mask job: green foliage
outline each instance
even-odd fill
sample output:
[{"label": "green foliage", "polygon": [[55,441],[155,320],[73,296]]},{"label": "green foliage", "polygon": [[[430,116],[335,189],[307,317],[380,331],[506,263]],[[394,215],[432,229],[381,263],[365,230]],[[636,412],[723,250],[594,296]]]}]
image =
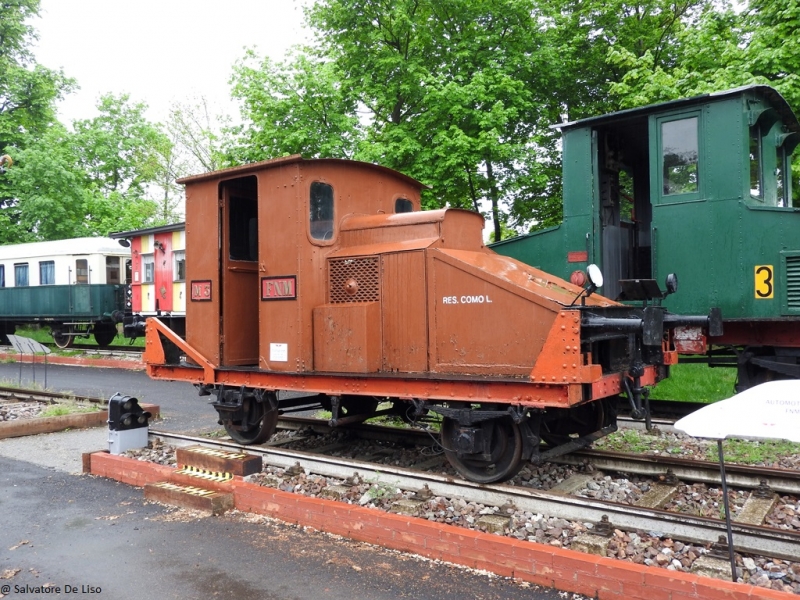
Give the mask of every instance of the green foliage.
[{"label": "green foliage", "polygon": [[[769,466],[779,461],[781,457],[795,455],[800,453],[800,444],[779,440],[769,440],[753,441],[733,439],[725,439],[723,443],[723,453],[726,462],[754,465],[765,465]],[[707,460],[717,462],[719,461],[718,445],[714,444],[707,448]]]},{"label": "green foliage", "polygon": [[[158,224],[159,205],[148,197],[148,186],[158,183],[163,167],[163,155],[169,151],[170,142],[158,127],[144,119],[145,104],[131,103],[128,96],[103,96],[98,105],[99,114],[96,118],[74,122],[74,134],[59,124],[52,125],[38,138],[29,137],[23,147],[13,149],[15,164],[6,174],[5,181],[11,196],[2,215],[9,226],[0,232],[0,243],[59,239],[106,234],[113,231],[136,229],[149,224]],[[172,215],[162,215],[161,223],[170,219]]]},{"label": "green foliage", "polygon": [[679,443],[675,443],[671,440],[649,432],[631,428],[623,428],[597,441],[593,445],[594,449],[602,450],[635,453],[640,454],[658,452],[678,455],[684,453]]},{"label": "green foliage", "polygon": [[356,103],[337,78],[332,64],[307,54],[297,54],[288,61],[276,63],[268,58],[259,60],[251,49],[235,66],[232,81],[232,96],[240,102],[242,116],[246,124],[233,130],[235,137],[227,152],[230,163],[252,162],[285,155],[298,154],[308,157],[352,158],[358,143],[362,138],[361,128],[356,113]]},{"label": "green foliage", "polygon": [[389,3],[383,1],[330,0],[317,2],[309,11],[309,21],[318,31],[321,51],[334,62],[339,77],[369,112],[369,128],[355,157],[393,167],[433,186],[422,199],[426,208],[450,206],[478,209],[487,201],[496,239],[501,239],[504,227],[517,226],[522,219],[539,216],[535,205],[545,200],[553,172],[556,136],[543,125],[556,119],[557,107],[550,101],[542,102],[540,91],[546,88],[548,50],[542,47],[538,26],[531,18],[534,4],[528,0],[418,1],[411,0]]},{"label": "green foliage", "polygon": [[654,387],[650,397],[654,399],[696,402],[711,402],[727,398],[733,395],[736,378],[736,368],[710,368],[706,365],[701,363],[695,364],[685,363],[670,367],[670,377],[662,381]]},{"label": "green foliage", "polygon": [[92,405],[80,404],[74,401],[69,402],[65,402],[51,406],[40,413],[39,417],[45,417],[62,416],[70,414],[75,414],[95,412],[102,410],[102,408],[98,405]]},{"label": "green foliage", "polygon": [[2,3],[2,17],[0,21],[0,148],[21,143],[27,136],[41,133],[55,121],[54,101],[73,89],[74,81],[65,77],[62,72],[50,70],[40,65],[35,64],[29,48],[36,38],[35,32],[29,24],[30,20],[39,14],[39,0],[13,0]]}]

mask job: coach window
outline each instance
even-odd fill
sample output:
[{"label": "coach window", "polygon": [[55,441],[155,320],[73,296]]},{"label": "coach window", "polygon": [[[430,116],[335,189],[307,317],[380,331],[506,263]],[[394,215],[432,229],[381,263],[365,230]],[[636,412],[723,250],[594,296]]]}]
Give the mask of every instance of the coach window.
[{"label": "coach window", "polygon": [[39,264],[39,272],[40,285],[55,285],[54,266],[54,261],[40,261]]},{"label": "coach window", "polygon": [[333,236],[334,222],[334,200],[333,189],[331,185],[320,182],[312,182],[310,188],[310,234],[313,239],[318,240],[331,240]]},{"label": "coach window", "polygon": [[397,198],[395,202],[395,213],[404,213],[413,212],[413,205],[411,201],[405,198]]},{"label": "coach window", "polygon": [[121,284],[120,275],[120,258],[118,257],[106,256],[106,284]]},{"label": "coach window", "polygon": [[174,265],[173,267],[174,281],[185,281],[185,251],[174,251],[173,254]]},{"label": "coach window", "polygon": [[20,263],[14,265],[15,273],[15,287],[22,287],[29,286],[29,275],[28,277],[29,265],[26,263]]},{"label": "coach window", "polygon": [[142,283],[154,283],[154,254],[149,254],[147,255],[141,255],[142,263]]},{"label": "coach window", "polygon": [[687,198],[669,198],[670,202],[693,199],[699,194],[699,139],[698,130],[699,120],[697,116],[686,118],[663,120],[660,124],[660,135],[662,170],[662,184],[663,196],[681,196],[694,195]]},{"label": "coach window", "polygon": [[88,259],[76,259],[76,284],[89,284],[89,274]]},{"label": "coach window", "polygon": [[0,265],[0,288],[6,287],[5,286],[5,270],[4,265]]}]

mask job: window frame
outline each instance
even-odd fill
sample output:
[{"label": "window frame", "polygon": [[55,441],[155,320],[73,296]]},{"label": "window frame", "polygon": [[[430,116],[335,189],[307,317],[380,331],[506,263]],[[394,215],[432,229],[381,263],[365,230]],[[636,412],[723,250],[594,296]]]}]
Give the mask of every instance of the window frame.
[{"label": "window frame", "polygon": [[[316,179],[310,182],[307,194],[308,201],[306,214],[308,215],[307,224],[307,234],[308,238],[313,244],[321,246],[328,246],[335,243],[338,233],[338,227],[336,219],[336,189],[331,182],[324,179]],[[323,223],[329,220],[327,219],[312,220],[312,194],[315,185],[327,186],[331,191],[330,210],[331,214],[330,223],[329,237],[327,235],[321,238],[317,237],[313,234],[312,223]]]},{"label": "window frame", "polygon": [[[173,282],[184,282],[186,279],[186,263],[185,250],[173,250]],[[183,266],[183,277],[180,276],[180,267],[181,263]]]},{"label": "window frame", "polygon": [[[39,285],[55,285],[55,260],[48,260],[46,261],[39,261]],[[43,267],[49,267],[51,278],[48,282],[44,281],[44,276]]]},{"label": "window frame", "polygon": [[[155,257],[154,253],[143,253],[141,256],[141,276],[142,278],[141,285],[155,284]],[[150,275],[150,280],[147,277],[149,269]]]},{"label": "window frame", "polygon": [[[29,263],[14,263],[14,279],[15,287],[30,287],[30,274]],[[20,285],[19,273],[21,273],[24,267],[25,279],[25,283]]]},{"label": "window frame", "polygon": [[[703,129],[704,131],[702,109],[696,109],[666,115],[656,116],[654,121],[656,145],[655,150],[656,157],[655,162],[655,178],[650,179],[655,181],[656,195],[659,205],[676,204],[701,200],[705,197],[703,193],[705,185],[706,173]],[[663,124],[690,119],[696,119],[697,127],[697,189],[691,192],[668,194],[664,193],[664,163]]]}]

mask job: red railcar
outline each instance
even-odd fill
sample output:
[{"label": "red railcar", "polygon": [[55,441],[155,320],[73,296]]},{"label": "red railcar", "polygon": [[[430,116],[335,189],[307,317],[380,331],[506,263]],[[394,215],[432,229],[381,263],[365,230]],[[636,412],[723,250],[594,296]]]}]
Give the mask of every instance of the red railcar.
[{"label": "red railcar", "polygon": [[[420,183],[395,171],[371,164],[333,159],[307,160],[293,156],[186,178],[186,275],[189,288],[185,337],[157,319],[148,320],[145,359],[151,377],[193,382],[203,395],[215,395],[213,404],[230,436],[241,443],[262,443],[274,432],[278,414],[311,401],[332,411],[332,424],[345,424],[392,412],[412,421],[436,413],[441,419],[442,442],[451,464],[467,478],[484,483],[512,477],[526,460],[539,460],[579,448],[616,428],[615,405],[621,394],[643,415],[643,389],[662,378],[675,357],[671,330],[681,322],[716,328],[716,318],[672,316],[657,306],[627,307],[594,294],[597,272],[583,288],[486,249],[482,239],[483,217],[463,210],[420,211]],[[304,393],[302,398],[277,393],[284,390]]]},{"label": "red railcar", "polygon": [[145,319],[152,316],[158,316],[174,330],[183,333],[186,311],[186,266],[185,223],[177,223],[169,225],[114,233],[109,235],[125,247],[130,247],[131,255],[127,265],[128,297],[128,314],[125,321],[125,334],[129,337],[142,334]]}]

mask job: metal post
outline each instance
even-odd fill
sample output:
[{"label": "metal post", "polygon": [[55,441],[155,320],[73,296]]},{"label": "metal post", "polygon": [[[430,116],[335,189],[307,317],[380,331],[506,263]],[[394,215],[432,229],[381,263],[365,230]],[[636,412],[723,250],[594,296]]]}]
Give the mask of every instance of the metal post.
[{"label": "metal post", "polygon": [[737,582],[736,565],[734,551],[732,531],[730,511],[726,478],[724,466],[722,439],[718,439],[718,449],[723,495],[729,555],[732,571],[731,573],[733,582]]}]

